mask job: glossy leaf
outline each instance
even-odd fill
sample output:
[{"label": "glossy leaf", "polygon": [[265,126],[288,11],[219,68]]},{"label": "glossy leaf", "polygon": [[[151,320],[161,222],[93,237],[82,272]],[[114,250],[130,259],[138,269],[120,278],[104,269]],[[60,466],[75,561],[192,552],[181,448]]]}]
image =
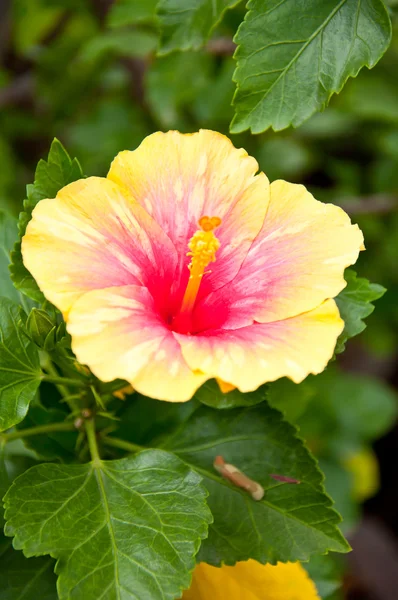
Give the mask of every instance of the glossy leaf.
[{"label": "glossy leaf", "polygon": [[211,517],[205,501],[206,494],[201,485],[201,478],[177,458],[165,452],[153,450],[143,452],[132,458],[86,465],[69,465],[43,464],[31,469],[16,480],[5,497],[6,535],[14,536],[14,548],[23,549],[26,556],[49,554],[57,559],[58,591],[60,600],[83,598],[87,600],[126,598],[145,600],[170,600],[179,597],[183,588],[188,587],[197,551]]},{"label": "glossy leaf", "polygon": [[[257,406],[220,411],[209,408],[194,401],[178,405],[138,397],[131,407],[131,414],[139,414],[144,429],[135,435],[131,420],[124,423],[128,439],[150,446],[156,445],[175,453],[201,475],[210,494],[208,501],[215,523],[210,525],[208,538],[202,544],[198,559],[218,566],[223,561],[228,564],[251,558],[264,562],[307,560],[313,554],[334,550],[340,552],[347,552],[348,546],[337,527],[340,520],[323,488],[323,478],[314,459],[296,434],[296,429],[283,420],[280,413],[263,402]],[[213,467],[214,458],[221,454],[226,461],[233,464],[265,488],[264,500],[256,502],[247,493],[225,481]],[[284,475],[302,481],[299,485],[276,482],[270,474]]]},{"label": "glossy leaf", "polygon": [[7,429],[20,422],[25,416],[28,410],[29,404],[33,399],[41,380],[41,374],[38,351],[34,345],[23,333],[18,324],[20,319],[19,307],[7,298],[0,298],[0,431]]},{"label": "glossy leaf", "polygon": [[66,185],[82,177],[81,168],[76,158],[72,160],[60,142],[55,138],[51,146],[47,161],[40,160],[36,168],[34,184],[27,186],[27,198],[24,202],[24,210],[20,213],[18,226],[19,230],[19,239],[15,244],[14,249],[11,254],[12,261],[10,268],[12,281],[17,289],[37,302],[42,302],[44,297],[32,276],[23,263],[21,251],[21,240],[24,235],[33,210],[37,203],[44,198],[54,198],[59,190]]},{"label": "glossy leaf", "polygon": [[240,26],[235,37],[238,48],[236,52],[237,66],[234,77],[237,85],[234,101],[236,113],[231,125],[231,132],[236,133],[249,129],[254,133],[259,133],[271,127],[277,131],[292,125],[297,127],[313,114],[326,106],[332,94],[340,92],[347,79],[356,76],[363,66],[372,68],[386,51],[391,39],[391,23],[383,0],[250,0],[245,20]]},{"label": "glossy leaf", "polygon": [[335,352],[340,353],[344,351],[346,341],[362,332],[366,327],[364,320],[367,317],[374,311],[374,306],[373,301],[378,299],[383,296],[386,290],[383,286],[376,284],[370,283],[367,279],[358,277],[355,271],[348,269],[345,273],[345,278],[347,282],[346,288],[337,296],[336,300],[341,316],[345,323],[344,329],[337,342]]},{"label": "glossy leaf", "polygon": [[159,19],[161,31],[161,38],[160,55],[176,50],[197,50],[203,45],[210,35],[215,26],[220,22],[226,10],[238,4],[241,0],[159,0],[157,7],[157,14]]}]

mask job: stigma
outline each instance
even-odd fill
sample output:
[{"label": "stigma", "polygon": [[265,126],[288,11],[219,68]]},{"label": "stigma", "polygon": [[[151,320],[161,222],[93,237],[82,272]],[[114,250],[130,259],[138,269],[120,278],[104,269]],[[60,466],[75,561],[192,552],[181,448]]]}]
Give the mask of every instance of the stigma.
[{"label": "stigma", "polygon": [[216,258],[216,253],[220,246],[220,243],[213,231],[221,224],[221,219],[217,217],[212,217],[204,216],[199,219],[198,224],[200,228],[194,234],[191,238],[188,244],[189,251],[186,255],[192,258],[188,266],[190,274],[179,313],[175,319],[175,324],[181,325],[185,328],[189,329],[190,316],[194,308],[200,286],[203,276],[210,272],[206,270],[210,263],[215,262]]}]

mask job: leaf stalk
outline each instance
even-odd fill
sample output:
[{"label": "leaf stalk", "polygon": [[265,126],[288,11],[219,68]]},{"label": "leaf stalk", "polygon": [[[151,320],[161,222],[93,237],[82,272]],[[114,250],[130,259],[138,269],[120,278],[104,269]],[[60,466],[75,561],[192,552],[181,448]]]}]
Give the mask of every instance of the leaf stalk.
[{"label": "leaf stalk", "polygon": [[99,453],[97,440],[94,419],[87,419],[85,422],[85,427],[91,458],[93,463],[97,465],[101,463],[101,459]]},{"label": "leaf stalk", "polygon": [[102,440],[105,445],[125,450],[131,453],[139,452],[146,449],[146,448],[137,444],[133,443],[114,437],[104,437]]},{"label": "leaf stalk", "polygon": [[74,424],[69,422],[58,422],[56,423],[51,423],[44,425],[18,430],[8,433],[4,433],[0,434],[0,439],[6,443],[17,439],[43,434],[56,432],[69,431],[73,431],[76,429]]}]

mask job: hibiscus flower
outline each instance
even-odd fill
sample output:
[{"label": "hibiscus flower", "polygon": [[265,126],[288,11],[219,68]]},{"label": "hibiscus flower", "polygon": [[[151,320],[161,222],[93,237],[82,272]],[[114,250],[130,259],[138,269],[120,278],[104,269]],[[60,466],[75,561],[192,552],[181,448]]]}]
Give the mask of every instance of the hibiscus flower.
[{"label": "hibiscus flower", "polygon": [[219,568],[213,567],[205,563],[200,563],[194,571],[191,587],[182,595],[182,600],[243,600],[320,600],[315,586],[302,566],[298,563],[279,563],[275,565],[263,565],[253,560],[239,562],[234,566],[223,566]]},{"label": "hibiscus flower", "polygon": [[156,133],[147,137],[135,151],[122,151],[115,159],[106,178],[91,177],[71,183],[59,191],[55,199],[45,199],[37,204],[22,242],[23,261],[48,300],[63,312],[76,357],[104,382],[121,378],[145,395],[168,401],[188,401],[203,382],[215,377],[225,391],[235,386],[244,393],[255,389],[262,384],[285,376],[298,383],[310,373],[320,373],[332,356],[337,338],[344,326],[333,298],[345,287],[344,268],[355,262],[363,243],[363,235],[341,208],[316,201],[304,187],[279,180],[270,184],[264,173],[257,173],[259,164],[242,149],[235,149],[228,137],[203,129],[195,134]]}]

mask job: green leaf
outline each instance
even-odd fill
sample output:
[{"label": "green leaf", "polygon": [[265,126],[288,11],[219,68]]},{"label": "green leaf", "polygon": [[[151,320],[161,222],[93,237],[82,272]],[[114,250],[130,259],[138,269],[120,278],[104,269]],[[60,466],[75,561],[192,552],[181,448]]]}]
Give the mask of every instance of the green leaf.
[{"label": "green leaf", "polygon": [[1,294],[6,297],[15,302],[20,303],[20,296],[18,292],[15,288],[10,278],[9,268],[10,258],[10,253],[13,246],[18,235],[17,222],[15,218],[0,210],[0,284]]},{"label": "green leaf", "polygon": [[[29,450],[25,448],[21,440],[15,440],[4,444],[0,445],[0,500],[2,499],[9,488],[14,479],[35,464],[35,457]],[[3,516],[3,507],[1,504],[0,509],[0,529],[2,530],[5,522]],[[1,554],[1,546],[0,548],[0,556]]]},{"label": "green leaf", "polygon": [[118,0],[117,2],[113,3],[108,14],[107,23],[110,27],[117,27],[144,22],[150,23],[156,21],[156,16],[155,11],[158,0]]},{"label": "green leaf", "polygon": [[133,458],[82,465],[69,465],[43,464],[32,468],[15,481],[5,496],[6,522],[5,535],[14,536],[14,548],[23,549],[26,556],[49,554],[57,559],[58,591],[60,600],[74,597],[95,600],[99,598],[126,598],[145,600],[164,600],[177,598],[190,582],[190,574],[195,564],[195,557],[201,541],[206,535],[211,516],[205,501],[206,494],[200,483],[202,479],[177,458],[164,451],[144,451]]},{"label": "green leaf", "polygon": [[57,600],[56,583],[56,577],[54,573],[54,560],[48,557],[26,559],[21,552],[16,551],[12,548],[10,539],[8,541],[8,547],[1,556],[0,562],[1,600],[46,600]]},{"label": "green leaf", "polygon": [[215,27],[221,20],[226,10],[235,6],[241,1],[239,0],[160,0],[157,6],[157,14],[159,19],[161,30],[161,44],[159,53],[164,54],[176,50],[198,50],[206,41]]},{"label": "green leaf", "polygon": [[366,326],[363,319],[370,315],[374,310],[374,306],[373,301],[378,299],[383,296],[386,290],[383,286],[376,284],[370,283],[367,279],[358,277],[355,271],[348,269],[345,273],[345,278],[348,284],[337,297],[336,300],[341,316],[345,323],[344,330],[338,339],[335,351],[337,353],[344,351],[346,341],[362,332]]},{"label": "green leaf", "polygon": [[249,129],[254,133],[259,133],[271,127],[277,131],[292,125],[297,127],[317,111],[324,109],[333,93],[339,93],[349,76],[355,77],[364,65],[371,69],[386,51],[391,39],[391,22],[382,0],[249,0],[248,12],[235,37],[235,41],[239,46],[236,51],[237,67],[234,77],[237,87],[234,99],[236,113],[231,125],[231,132],[236,133]]},{"label": "green leaf", "polygon": [[[230,564],[251,558],[263,562],[308,560],[311,555],[332,550],[343,553],[349,548],[336,525],[341,521],[324,489],[323,478],[314,459],[296,434],[295,428],[283,420],[279,412],[269,407],[266,402],[253,407],[221,411],[212,409],[193,401],[179,405],[161,402],[138,396],[131,404],[131,415],[140,413],[140,431],[136,433],[131,421],[121,415],[127,439],[149,446],[156,445],[176,454],[202,476],[209,493],[208,501],[215,523],[209,527],[209,537],[202,544],[198,559],[218,566],[222,562]],[[216,455],[222,455],[226,462],[232,463],[265,488],[264,500],[255,502],[246,492],[225,481],[212,466]],[[286,484],[275,481],[270,474],[289,476],[302,482],[298,485]],[[141,420],[145,426],[141,431]]]},{"label": "green leaf", "polygon": [[236,389],[234,389],[229,392],[225,393],[221,391],[219,386],[215,380],[209,380],[201,386],[195,395],[195,398],[205,405],[218,409],[227,409],[244,406],[250,406],[258,404],[266,400],[268,393],[268,386],[264,385],[253,392],[243,393]]},{"label": "green leaf", "polygon": [[34,397],[41,380],[41,374],[38,351],[34,345],[23,333],[18,324],[20,319],[20,310],[18,306],[7,298],[0,298],[0,431],[7,429],[20,422],[25,417],[30,403]]},{"label": "green leaf", "polygon": [[24,202],[24,210],[20,213],[18,226],[19,230],[19,239],[15,244],[14,249],[11,254],[12,262],[10,266],[11,278],[16,288],[24,294],[38,302],[43,302],[44,297],[33,277],[23,264],[21,249],[21,240],[25,233],[27,225],[31,218],[32,212],[37,203],[44,198],[54,198],[59,190],[66,185],[82,177],[81,168],[76,158],[72,160],[60,142],[55,138],[52,143],[48,157],[48,161],[40,160],[36,168],[34,184],[27,186],[27,198]]}]

